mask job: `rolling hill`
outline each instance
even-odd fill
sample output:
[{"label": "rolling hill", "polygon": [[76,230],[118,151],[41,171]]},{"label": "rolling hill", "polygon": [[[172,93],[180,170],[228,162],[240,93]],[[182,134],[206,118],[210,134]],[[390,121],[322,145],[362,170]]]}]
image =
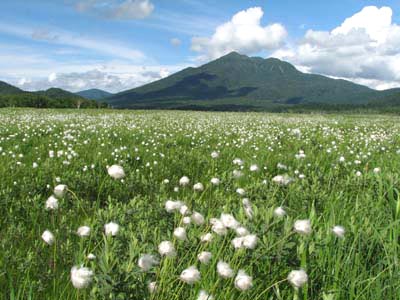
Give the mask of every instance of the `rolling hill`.
[{"label": "rolling hill", "polygon": [[113,107],[132,108],[159,108],[227,110],[260,110],[283,106],[303,105],[313,103],[318,103],[326,105],[338,105],[342,104],[363,105],[386,96],[394,94],[396,90],[381,92],[369,88],[349,81],[334,79],[319,75],[302,73],[289,63],[273,58],[250,57],[233,52],[197,68],[187,68],[170,76],[143,86],[116,94],[106,99]]},{"label": "rolling hill", "polygon": [[24,91],[20,89],[5,82],[1,81],[0,82],[0,95],[13,95],[23,93]]},{"label": "rolling hill", "polygon": [[108,97],[111,97],[113,94],[103,90],[97,89],[88,89],[90,90],[86,90],[75,93],[75,94],[85,98],[87,99],[96,100],[103,100]]},{"label": "rolling hill", "polygon": [[107,107],[106,103],[93,100],[89,100],[73,93],[57,88],[51,88],[44,91],[30,92],[24,91],[7,83],[0,81],[0,107],[24,107],[47,108],[86,108]]}]

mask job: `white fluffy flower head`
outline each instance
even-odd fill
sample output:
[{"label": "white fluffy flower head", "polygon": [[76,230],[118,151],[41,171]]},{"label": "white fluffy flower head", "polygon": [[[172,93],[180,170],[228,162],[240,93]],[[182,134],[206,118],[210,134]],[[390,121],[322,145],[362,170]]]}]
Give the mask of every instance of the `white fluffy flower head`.
[{"label": "white fluffy flower head", "polygon": [[65,195],[68,189],[67,185],[61,184],[60,184],[55,187],[53,192],[55,196],[59,198],[63,198]]},{"label": "white fluffy flower head", "polygon": [[337,225],[333,227],[332,231],[336,237],[343,238],[345,234],[345,228],[342,226]]},{"label": "white fluffy flower head", "polygon": [[81,267],[73,266],[71,270],[71,280],[74,287],[78,289],[82,289],[88,287],[90,284],[92,280],[94,274],[93,273],[89,268],[85,267]]},{"label": "white fluffy flower head", "polygon": [[228,279],[226,278],[231,278],[234,276],[234,272],[232,268],[230,267],[228,263],[221,261],[219,261],[217,265],[217,271],[219,275],[223,278]]},{"label": "white fluffy flower head", "polygon": [[183,205],[184,207],[184,203],[181,201],[177,201],[167,200],[165,203],[165,208],[167,212],[171,213],[171,212],[180,210]]},{"label": "white fluffy flower head", "polygon": [[183,241],[187,239],[186,229],[183,227],[177,227],[176,229],[175,227],[174,233],[173,233],[176,238]]},{"label": "white fluffy flower head", "polygon": [[286,215],[286,211],[281,207],[277,207],[274,211],[274,216],[279,217],[284,217]]},{"label": "white fluffy flower head", "polygon": [[204,264],[208,264],[210,261],[212,257],[212,253],[207,251],[204,251],[200,253],[199,252],[198,257],[197,255],[199,261]]},{"label": "white fluffy flower head", "polygon": [[186,176],[184,176],[179,180],[179,184],[182,186],[186,186],[190,183],[190,179]]},{"label": "white fluffy flower head", "polygon": [[204,187],[202,183],[196,183],[193,187],[194,191],[200,192],[204,190]]},{"label": "white fluffy flower head", "polygon": [[119,165],[113,165],[107,169],[108,173],[112,178],[117,179],[121,179],[125,177],[125,173],[123,168]]},{"label": "white fluffy flower head", "polygon": [[228,228],[235,229],[240,226],[240,223],[235,219],[233,215],[224,213],[222,213],[220,219],[224,226]]},{"label": "white fluffy flower head", "polygon": [[91,230],[89,226],[82,226],[78,228],[77,233],[80,237],[86,237],[90,235]]},{"label": "white fluffy flower head", "polygon": [[199,271],[198,270],[195,266],[192,266],[181,272],[180,279],[184,282],[190,284],[192,284],[200,280],[201,276]]},{"label": "white fluffy flower head", "polygon": [[41,238],[42,236],[43,241],[49,245],[52,245],[53,244],[55,239],[53,234],[49,230],[45,230],[42,235]]},{"label": "white fluffy flower head", "polygon": [[305,284],[306,284],[308,280],[308,276],[306,272],[303,270],[294,270],[290,272],[287,279],[295,288],[300,288]]},{"label": "white fluffy flower head", "polygon": [[201,290],[200,291],[198,295],[197,300],[214,300],[214,297],[206,292],[207,291]]},{"label": "white fluffy flower head", "polygon": [[109,222],[111,223],[105,224],[104,229],[105,227],[105,234],[108,236],[116,236],[118,234],[119,230],[119,225],[113,222]]},{"label": "white fluffy flower head", "polygon": [[220,184],[220,179],[218,178],[212,178],[211,181],[212,184],[216,186]]},{"label": "white fluffy flower head", "polygon": [[191,216],[191,218],[194,224],[196,225],[200,225],[204,224],[205,220],[203,216],[203,215],[198,212],[195,211]]},{"label": "white fluffy flower head", "polygon": [[52,195],[52,196],[49,197],[46,202],[46,209],[49,210],[57,210],[59,205],[58,203],[58,199]]},{"label": "white fluffy flower head", "polygon": [[162,256],[170,257],[174,257],[176,254],[175,248],[174,247],[172,243],[173,242],[168,241],[164,241],[160,243],[158,247],[159,254]]},{"label": "white fluffy flower head", "polygon": [[141,269],[141,270],[146,272],[150,270],[153,266],[154,265],[158,264],[158,260],[152,255],[148,254],[145,254],[141,256],[138,261],[138,265]]},{"label": "white fluffy flower head", "polygon": [[311,234],[312,228],[311,229],[311,224],[310,220],[297,220],[294,224],[294,228],[295,232],[296,232],[302,235],[307,235]]},{"label": "white fluffy flower head", "polygon": [[235,287],[239,290],[244,291],[250,289],[252,286],[252,277],[248,276],[244,270],[239,270],[237,275],[235,279]]}]

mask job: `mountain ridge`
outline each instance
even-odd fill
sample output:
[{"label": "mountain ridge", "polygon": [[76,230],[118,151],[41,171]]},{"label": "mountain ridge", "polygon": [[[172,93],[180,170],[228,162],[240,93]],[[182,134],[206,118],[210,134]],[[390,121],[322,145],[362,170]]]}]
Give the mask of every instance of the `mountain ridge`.
[{"label": "mountain ridge", "polygon": [[258,108],[269,108],[274,106],[316,103],[329,104],[343,104],[362,105],[374,100],[396,93],[396,90],[380,92],[365,86],[341,79],[333,79],[322,75],[303,73],[287,62],[274,58],[249,57],[236,52],[232,52],[224,56],[196,68],[190,67],[157,81],[132,89],[118,93],[106,99],[108,103],[116,107],[127,108],[180,108],[190,106],[211,107],[215,105],[221,105],[225,107],[231,105],[243,105]]},{"label": "mountain ridge", "polygon": [[46,90],[32,92],[24,91],[5,82],[0,81],[0,107],[24,107],[47,108],[103,108],[108,106],[100,101],[90,100],[65,90],[58,88],[50,88]]},{"label": "mountain ridge", "polygon": [[80,91],[75,93],[75,94],[85,98],[87,99],[96,100],[104,100],[104,99],[113,95],[114,94],[100,89],[92,88],[94,89],[89,89]]}]

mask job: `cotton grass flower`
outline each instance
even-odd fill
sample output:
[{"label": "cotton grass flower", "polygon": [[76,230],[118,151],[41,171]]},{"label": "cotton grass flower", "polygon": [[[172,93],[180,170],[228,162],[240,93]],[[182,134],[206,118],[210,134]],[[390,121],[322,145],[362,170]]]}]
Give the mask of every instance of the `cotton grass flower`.
[{"label": "cotton grass flower", "polygon": [[345,228],[341,226],[337,225],[335,226],[334,226],[332,230],[333,234],[339,238],[343,238],[345,234]]},{"label": "cotton grass flower", "polygon": [[192,284],[200,280],[201,276],[199,271],[198,270],[195,266],[192,266],[181,272],[180,279],[184,282],[188,284]]},{"label": "cotton grass flower", "polygon": [[295,232],[296,232],[302,235],[309,235],[311,232],[312,231],[311,224],[310,220],[296,220],[294,224],[294,228]]},{"label": "cotton grass flower", "polygon": [[212,257],[212,253],[207,251],[202,251],[204,252],[199,253],[197,257],[200,262],[204,264],[208,264],[210,261]]},{"label": "cotton grass flower", "polygon": [[227,229],[224,224],[221,220],[217,219],[213,218],[215,219],[211,219],[210,221],[212,225],[211,229],[217,234],[221,236],[227,234]]},{"label": "cotton grass flower", "polygon": [[191,216],[191,218],[194,224],[197,225],[203,225],[205,221],[204,217],[203,216],[203,215],[198,212],[195,211]]},{"label": "cotton grass flower", "polygon": [[53,244],[55,239],[54,236],[51,231],[47,230],[45,230],[42,235],[41,237],[45,243],[49,244],[47,245],[51,245]]},{"label": "cotton grass flower", "polygon": [[165,208],[167,212],[171,213],[171,212],[180,210],[181,208],[184,204],[182,201],[177,201],[167,200],[165,203]]},{"label": "cotton grass flower", "polygon": [[306,284],[308,280],[308,276],[306,272],[303,270],[294,270],[290,272],[287,279],[291,283],[293,287],[297,288],[301,288],[304,284]]},{"label": "cotton grass flower", "polygon": [[254,249],[256,247],[258,240],[257,236],[253,234],[248,234],[250,235],[243,236],[243,246],[248,249]]},{"label": "cotton grass flower", "polygon": [[191,218],[187,216],[185,217],[183,217],[182,222],[183,224],[187,226],[188,224],[189,226],[191,222]]},{"label": "cotton grass flower", "polygon": [[58,199],[52,195],[52,196],[49,197],[46,202],[46,209],[49,210],[57,210],[59,205],[58,203]]},{"label": "cotton grass flower", "polygon": [[234,229],[240,226],[240,223],[235,219],[233,215],[224,213],[222,213],[220,219],[224,226],[231,229]]},{"label": "cotton grass flower", "polygon": [[179,210],[179,211],[183,216],[189,214],[190,212],[189,207],[186,205],[182,205]]},{"label": "cotton grass flower", "polygon": [[381,172],[381,168],[377,167],[373,169],[373,171],[376,175],[377,174]]},{"label": "cotton grass flower", "polygon": [[173,243],[169,241],[164,241],[160,243],[158,247],[158,251],[161,256],[172,257],[173,257],[177,254],[176,253]]},{"label": "cotton grass flower", "polygon": [[241,196],[245,196],[246,195],[246,191],[242,188],[238,188],[237,190],[236,188],[236,193],[240,195]]},{"label": "cotton grass flower", "polygon": [[71,281],[74,287],[78,289],[82,289],[88,287],[92,281],[93,275],[94,275],[93,271],[86,267],[81,267],[74,266],[71,270]]},{"label": "cotton grass flower", "polygon": [[200,241],[204,243],[208,243],[212,241],[213,237],[214,236],[210,233],[208,233],[201,235],[200,240]]},{"label": "cotton grass flower", "polygon": [[217,264],[217,273],[218,273],[220,277],[225,278],[223,279],[231,278],[234,276],[234,272],[232,268],[229,265],[229,264],[223,261],[219,261]]},{"label": "cotton grass flower", "polygon": [[198,295],[197,300],[214,300],[214,297],[206,292],[207,291],[201,290],[200,291]]},{"label": "cotton grass flower", "polygon": [[96,257],[93,253],[89,253],[87,256],[88,261],[89,260],[93,260],[97,258]]},{"label": "cotton grass flower", "polygon": [[53,192],[56,197],[59,198],[63,198],[65,195],[68,189],[67,185],[61,184],[55,187]]},{"label": "cotton grass flower", "polygon": [[141,256],[138,261],[138,265],[141,270],[145,272],[149,271],[154,265],[158,264],[158,260],[152,255],[148,254],[145,254]]},{"label": "cotton grass flower", "polygon": [[239,270],[234,282],[237,289],[241,291],[245,291],[251,288],[253,284],[252,283],[252,277],[248,276],[244,270]]},{"label": "cotton grass flower", "polygon": [[119,165],[113,165],[107,169],[108,175],[115,179],[121,179],[125,177],[125,173],[123,168]]},{"label": "cotton grass flower", "polygon": [[282,186],[286,186],[290,184],[293,180],[293,179],[286,174],[284,175],[278,175],[272,178],[272,181],[277,184]]},{"label": "cotton grass flower", "polygon": [[219,156],[219,152],[215,151],[214,151],[211,153],[211,157],[214,159],[218,158]]},{"label": "cotton grass flower", "polygon": [[147,288],[148,286],[149,293],[152,294],[156,292],[157,288],[157,282],[155,281],[151,282],[149,282]]},{"label": "cotton grass flower", "polygon": [[244,198],[242,201],[242,202],[246,216],[250,219],[254,218],[253,217],[253,213],[254,214],[252,206],[250,200],[248,198]]},{"label": "cotton grass flower", "polygon": [[280,218],[285,216],[286,215],[286,211],[281,207],[278,207],[274,209],[274,215],[275,217],[279,217]]},{"label": "cotton grass flower", "polygon": [[254,164],[255,165],[251,165],[250,167],[250,171],[253,172],[258,172],[259,171],[259,167],[258,166]]},{"label": "cotton grass flower", "polygon": [[183,227],[178,227],[174,230],[173,234],[178,240],[185,241],[187,238],[186,229]]},{"label": "cotton grass flower", "polygon": [[193,190],[197,192],[200,192],[204,190],[204,187],[202,183],[197,183],[193,186]]},{"label": "cotton grass flower", "polygon": [[245,227],[241,226],[240,226],[236,228],[235,231],[238,236],[245,236],[249,234],[249,232]]},{"label": "cotton grass flower", "polygon": [[190,179],[186,176],[184,176],[179,180],[179,184],[182,186],[186,186],[190,183]]},{"label": "cotton grass flower", "polygon": [[89,226],[82,226],[78,228],[77,232],[78,236],[82,237],[86,237],[90,235],[91,230]]},{"label": "cotton grass flower", "polygon": [[212,178],[210,182],[211,182],[211,184],[215,185],[213,186],[218,186],[220,183],[220,179],[218,178]]},{"label": "cotton grass flower", "polygon": [[106,223],[104,227],[106,236],[116,236],[118,234],[119,230],[119,225],[113,222],[111,222],[107,224]]},{"label": "cotton grass flower", "polygon": [[235,249],[239,249],[243,247],[243,237],[238,237],[234,238],[231,242],[232,245]]}]

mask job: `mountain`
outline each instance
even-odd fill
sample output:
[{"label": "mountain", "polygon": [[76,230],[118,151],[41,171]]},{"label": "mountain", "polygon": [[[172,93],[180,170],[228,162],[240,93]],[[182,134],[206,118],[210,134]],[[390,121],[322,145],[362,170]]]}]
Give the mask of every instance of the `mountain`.
[{"label": "mountain", "polygon": [[35,92],[35,93],[49,97],[55,99],[59,100],[72,99],[76,99],[87,100],[85,98],[75,94],[59,88],[49,88],[48,90],[42,91]]},{"label": "mountain", "polygon": [[51,88],[45,91],[27,92],[17,88],[4,82],[0,82],[0,107],[24,107],[47,108],[102,108],[107,107],[107,104],[93,100],[89,100],[73,93],[57,88]]},{"label": "mountain", "polygon": [[87,99],[98,100],[103,100],[108,97],[112,96],[113,94],[103,90],[97,89],[88,89],[90,90],[86,90],[75,93],[76,94]]},{"label": "mountain", "polygon": [[7,95],[23,93],[24,92],[20,89],[5,82],[1,81],[0,82],[0,95]]},{"label": "mountain", "polygon": [[250,57],[233,52],[197,68],[187,68],[170,76],[152,83],[133,89],[119,93],[107,98],[107,102],[115,107],[132,108],[156,108],[237,110],[261,110],[290,105],[316,103],[339,105],[343,104],[362,105],[379,98],[395,93],[395,91],[381,92],[369,88],[349,81],[334,79],[319,75],[302,73],[289,63],[273,58]]}]

